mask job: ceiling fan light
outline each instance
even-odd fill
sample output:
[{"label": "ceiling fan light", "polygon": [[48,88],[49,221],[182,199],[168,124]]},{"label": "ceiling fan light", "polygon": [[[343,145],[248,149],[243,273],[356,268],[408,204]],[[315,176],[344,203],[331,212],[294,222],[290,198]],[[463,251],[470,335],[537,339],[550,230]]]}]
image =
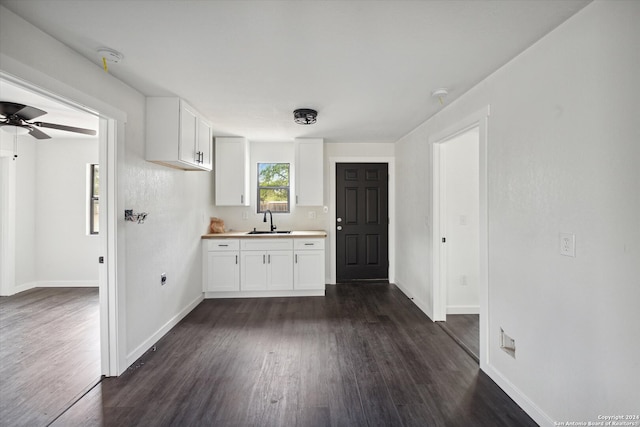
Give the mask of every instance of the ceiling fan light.
[{"label": "ceiling fan light", "polygon": [[304,109],[298,109],[294,110],[294,119],[295,123],[303,125],[308,125],[316,123],[317,119],[317,111],[312,109],[302,108]]},{"label": "ceiling fan light", "polygon": [[26,135],[30,133],[31,129],[25,126],[19,126],[7,124],[1,127],[2,130],[12,135],[18,135],[16,136]]}]

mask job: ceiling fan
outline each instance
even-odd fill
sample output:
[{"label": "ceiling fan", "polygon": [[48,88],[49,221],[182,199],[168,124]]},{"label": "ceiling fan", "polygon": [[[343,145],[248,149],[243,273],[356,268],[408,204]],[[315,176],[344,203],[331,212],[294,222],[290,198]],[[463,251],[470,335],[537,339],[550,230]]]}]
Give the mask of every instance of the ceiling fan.
[{"label": "ceiling fan", "polygon": [[94,136],[97,132],[94,130],[43,122],[37,122],[31,121],[36,118],[48,113],[37,108],[17,103],[0,101],[0,114],[5,117],[0,119],[0,128],[8,132],[18,135],[24,135],[29,134],[37,139],[50,139],[50,136],[37,128],[47,128],[85,134]]}]

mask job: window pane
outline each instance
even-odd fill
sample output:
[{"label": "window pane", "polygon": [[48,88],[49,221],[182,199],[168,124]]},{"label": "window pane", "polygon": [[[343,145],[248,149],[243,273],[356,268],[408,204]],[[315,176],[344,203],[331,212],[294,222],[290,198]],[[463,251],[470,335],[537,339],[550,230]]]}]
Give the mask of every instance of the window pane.
[{"label": "window pane", "polygon": [[91,234],[98,234],[99,230],[99,201],[97,200],[92,200],[91,203],[91,231],[90,229]]},{"label": "window pane", "polygon": [[287,163],[258,163],[258,204],[257,209],[259,213],[269,210],[275,213],[289,213],[289,181],[290,165]]},{"label": "window pane", "polygon": [[92,165],[92,197],[97,197],[99,194],[99,165]]},{"label": "window pane", "polygon": [[258,168],[259,174],[258,179],[259,183],[259,187],[289,187],[289,163],[259,163]]},{"label": "window pane", "polygon": [[263,212],[270,209],[273,213],[279,212],[289,212],[289,189],[277,188],[279,189],[260,189],[260,208],[259,212]]}]

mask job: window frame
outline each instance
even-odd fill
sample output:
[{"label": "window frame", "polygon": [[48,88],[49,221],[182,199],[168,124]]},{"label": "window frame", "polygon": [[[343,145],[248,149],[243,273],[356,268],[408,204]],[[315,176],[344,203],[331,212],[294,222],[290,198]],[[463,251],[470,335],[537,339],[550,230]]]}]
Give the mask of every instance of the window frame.
[{"label": "window frame", "polygon": [[[286,211],[273,210],[271,214],[287,214],[291,213],[291,162],[257,162],[256,171],[256,188],[257,186],[256,211],[258,214],[265,213],[267,209],[261,211],[261,190],[285,190],[287,196]],[[261,186],[260,177],[260,171],[261,165],[287,165],[287,181],[288,185],[284,186]]]},{"label": "window frame", "polygon": [[[100,176],[99,171],[99,164],[93,163],[88,165],[88,177],[88,235],[99,235],[99,179]],[[95,212],[96,203],[98,206],[98,213]],[[96,190],[96,177],[98,184],[98,189]]]}]

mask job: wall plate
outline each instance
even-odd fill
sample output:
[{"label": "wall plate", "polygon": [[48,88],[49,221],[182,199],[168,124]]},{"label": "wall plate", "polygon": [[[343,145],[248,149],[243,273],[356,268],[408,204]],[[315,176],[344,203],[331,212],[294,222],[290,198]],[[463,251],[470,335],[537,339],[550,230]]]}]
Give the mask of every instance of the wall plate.
[{"label": "wall plate", "polygon": [[575,257],[575,234],[569,233],[560,233],[559,243],[560,245],[560,254],[564,256]]}]

